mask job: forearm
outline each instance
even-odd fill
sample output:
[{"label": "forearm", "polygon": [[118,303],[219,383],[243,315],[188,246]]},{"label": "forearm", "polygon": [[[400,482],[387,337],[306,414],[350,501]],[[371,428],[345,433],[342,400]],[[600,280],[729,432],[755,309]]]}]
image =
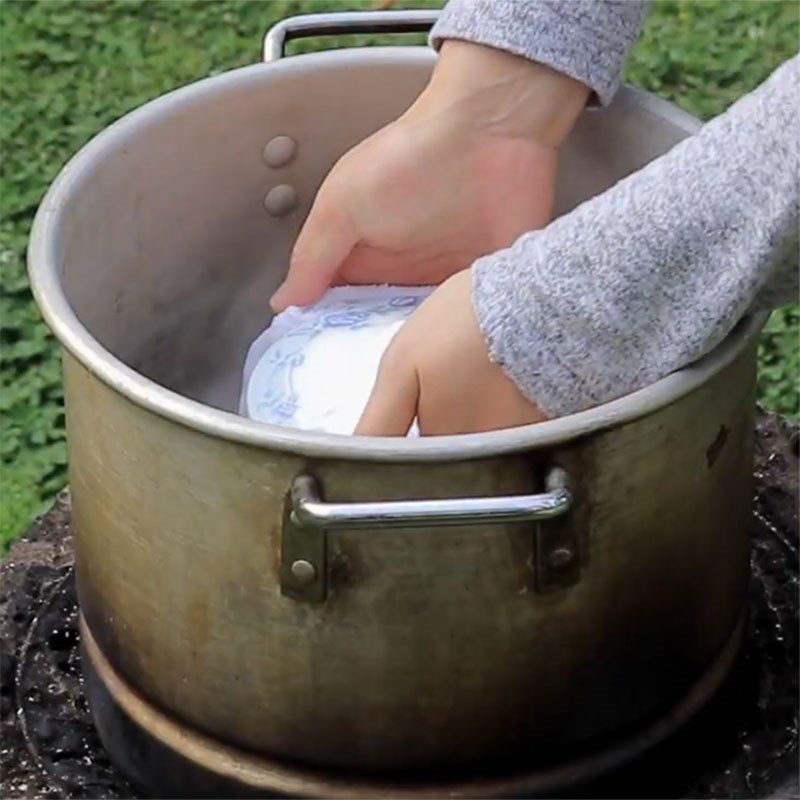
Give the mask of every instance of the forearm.
[{"label": "forearm", "polygon": [[449,0],[432,32],[431,41],[437,49],[446,40],[460,40],[493,47],[545,65],[588,86],[603,105],[609,102],[616,90],[627,53],[639,34],[644,20],[647,3],[637,0],[512,0]]},{"label": "forearm", "polygon": [[697,359],[720,342],[749,309],[791,301],[797,294],[798,172],[798,58],[793,58],[760,87],[667,154],[541,231],[523,235],[512,247],[479,260],[473,268],[473,299],[478,319],[494,360],[502,365],[521,390],[550,416],[559,416],[605,402],[642,387]]},{"label": "forearm", "polygon": [[464,127],[506,137],[524,138],[549,147],[558,147],[569,132],[585,106],[590,90],[586,85],[545,65],[491,47],[459,41],[447,41],[442,44],[441,52],[429,84],[409,111],[415,114],[445,114],[461,120]]}]

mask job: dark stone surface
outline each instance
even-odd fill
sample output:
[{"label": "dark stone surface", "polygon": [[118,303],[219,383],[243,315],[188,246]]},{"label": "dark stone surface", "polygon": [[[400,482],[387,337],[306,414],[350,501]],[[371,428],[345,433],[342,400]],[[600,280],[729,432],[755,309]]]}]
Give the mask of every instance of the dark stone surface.
[{"label": "dark stone surface", "polygon": [[[579,790],[582,797],[798,798],[798,430],[774,415],[762,415],[758,425],[749,626],[744,648],[730,679],[712,702],[689,725],[643,759],[600,783]],[[77,615],[68,496],[64,493],[53,508],[13,548],[3,563],[0,596],[0,701],[3,734],[0,754],[3,798],[134,798],[133,790],[110,763],[94,731],[84,697],[79,665]]]}]

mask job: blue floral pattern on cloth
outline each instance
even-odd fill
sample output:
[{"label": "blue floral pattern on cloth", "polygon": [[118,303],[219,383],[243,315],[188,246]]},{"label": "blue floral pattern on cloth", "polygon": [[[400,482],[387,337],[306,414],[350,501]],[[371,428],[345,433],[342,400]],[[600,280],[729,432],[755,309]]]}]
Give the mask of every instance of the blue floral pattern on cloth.
[{"label": "blue floral pattern on cloth", "polygon": [[[328,331],[337,333],[374,330],[376,336],[386,335],[387,325],[403,324],[433,289],[429,287],[335,287],[319,302],[307,308],[291,308],[276,317],[270,326],[252,345],[245,365],[242,398],[240,412],[261,422],[288,427],[305,427],[298,416],[303,400],[298,385],[298,370],[305,365],[309,346]],[[342,352],[342,380],[347,380],[346,369],[348,359],[352,360],[354,354]],[[335,388],[329,384],[317,390],[335,394]],[[345,347],[350,339],[340,339]],[[322,425],[311,429],[324,430]]]}]

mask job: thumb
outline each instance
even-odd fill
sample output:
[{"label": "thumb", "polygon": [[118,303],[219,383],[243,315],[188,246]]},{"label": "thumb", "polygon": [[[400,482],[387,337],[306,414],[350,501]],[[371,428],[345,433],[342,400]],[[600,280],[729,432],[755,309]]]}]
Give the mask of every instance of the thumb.
[{"label": "thumb", "polygon": [[376,382],[361,418],[354,432],[355,435],[376,436],[405,436],[416,417],[419,393],[419,383],[417,374],[412,364],[400,362],[390,350],[385,355],[381,362]]},{"label": "thumb", "polygon": [[293,249],[288,276],[269,301],[274,311],[281,311],[291,305],[307,305],[320,299],[331,283],[342,263],[359,240],[347,212],[321,193],[317,198],[303,226]]}]

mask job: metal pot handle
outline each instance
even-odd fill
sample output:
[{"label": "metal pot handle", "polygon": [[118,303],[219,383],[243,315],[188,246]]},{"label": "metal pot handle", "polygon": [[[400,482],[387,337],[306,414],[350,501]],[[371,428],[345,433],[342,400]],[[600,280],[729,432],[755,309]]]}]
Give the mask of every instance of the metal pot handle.
[{"label": "metal pot handle", "polygon": [[304,474],[294,480],[291,491],[293,523],[300,526],[320,529],[409,528],[420,526],[456,526],[505,522],[543,521],[562,515],[568,511],[572,503],[565,471],[554,467],[546,478],[546,492],[542,494],[426,500],[365,502],[351,503],[330,503],[322,501],[315,478]]},{"label": "metal pot handle", "polygon": [[[545,480],[546,492],[541,494],[425,500],[331,503],[322,500],[316,479],[306,474],[294,479],[285,507],[281,556],[281,588],[283,594],[304,602],[322,602],[326,595],[326,531],[340,529],[349,530],[457,526],[497,523],[532,522],[537,523],[553,520],[566,514],[573,502],[566,473],[561,468],[551,468]],[[534,533],[534,560],[537,591],[543,592],[570,585],[577,580],[579,573],[576,544],[570,525],[536,525]]]},{"label": "metal pot handle", "polygon": [[357,33],[392,33],[427,32],[437,20],[439,12],[434,9],[429,10],[393,10],[354,12],[341,12],[310,14],[290,17],[280,21],[270,28],[263,41],[263,61],[268,62],[276,61],[285,56],[285,45],[288,40],[313,36],[350,34]]}]

